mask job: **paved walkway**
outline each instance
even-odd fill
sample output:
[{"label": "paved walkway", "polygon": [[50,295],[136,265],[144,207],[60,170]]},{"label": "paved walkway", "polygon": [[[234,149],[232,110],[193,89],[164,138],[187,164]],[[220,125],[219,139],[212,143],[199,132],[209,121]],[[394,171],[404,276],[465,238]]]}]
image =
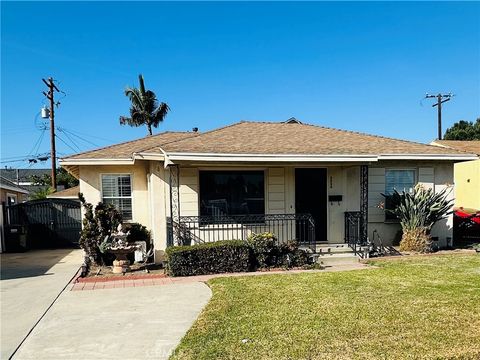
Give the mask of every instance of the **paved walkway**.
[{"label": "paved walkway", "polygon": [[211,292],[206,284],[198,282],[192,282],[187,284],[173,284],[165,286],[135,288],[105,289],[101,291],[64,291],[17,352],[13,359],[149,359],[167,359],[170,353],[178,344],[185,333],[191,326],[211,297]]},{"label": "paved walkway", "polygon": [[325,272],[333,272],[344,271],[359,270],[371,267],[363,263],[358,262],[356,263],[329,266],[322,270],[279,270],[252,272],[229,273],[183,277],[157,277],[145,276],[145,278],[132,280],[126,276],[125,279],[111,281],[111,279],[105,280],[105,278],[99,277],[98,281],[94,281],[84,282],[79,282],[72,284],[70,289],[73,291],[86,290],[94,290],[118,288],[139,287],[157,285],[185,284],[199,282],[206,282],[211,279],[221,277],[256,276],[282,274],[295,274],[302,273]]},{"label": "paved walkway", "polygon": [[79,250],[64,249],[60,250],[42,250],[16,254],[1,254],[1,277],[0,284],[1,306],[1,359],[8,359],[35,324],[40,318],[73,277],[79,268],[83,260],[83,252]]}]

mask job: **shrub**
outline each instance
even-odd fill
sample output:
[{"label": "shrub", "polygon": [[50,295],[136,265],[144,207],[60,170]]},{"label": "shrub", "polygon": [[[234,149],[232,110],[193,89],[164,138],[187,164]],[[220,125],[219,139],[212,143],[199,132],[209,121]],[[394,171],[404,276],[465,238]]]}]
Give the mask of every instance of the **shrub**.
[{"label": "shrub", "polygon": [[105,241],[106,237],[110,235],[118,226],[122,221],[121,213],[111,204],[98,203],[94,208],[92,204],[86,202],[84,196],[80,192],[79,198],[85,210],[82,222],[83,225],[80,234],[79,245],[85,252],[88,258],[97,265],[101,265],[107,262],[111,261],[112,256],[109,254],[103,254],[100,249],[100,245]]},{"label": "shrub", "polygon": [[246,272],[252,270],[251,252],[249,246],[245,241],[237,240],[228,240],[189,246],[175,246],[166,248],[167,262],[167,272],[172,276],[186,276],[212,274],[230,272]]},{"label": "shrub", "polygon": [[297,241],[292,240],[279,244],[274,234],[266,232],[258,234],[253,233],[248,237],[247,241],[251,247],[255,268],[273,268],[282,267],[286,268],[303,266],[309,263],[309,259],[308,255],[305,251],[300,249]]},{"label": "shrub", "polygon": [[247,241],[252,250],[253,256],[255,260],[255,267],[264,268],[278,266],[279,259],[281,256],[280,249],[277,243],[277,239],[273,233],[264,232],[259,234],[253,233],[249,235]]},{"label": "shrub", "polygon": [[278,265],[285,267],[301,267],[306,265],[310,263],[310,259],[307,252],[299,248],[298,242],[294,240],[290,240],[285,243],[282,243],[279,247],[281,256],[279,257],[279,261]]},{"label": "shrub", "polygon": [[402,236],[402,239],[400,243],[400,251],[409,251],[424,252],[432,250],[432,240],[430,236],[427,232],[425,228],[418,228],[416,229],[409,229],[405,230]]},{"label": "shrub", "polygon": [[385,211],[395,215],[400,221],[403,233],[400,248],[401,251],[411,251],[428,252],[432,251],[432,242],[430,232],[434,224],[451,213],[451,209],[453,200],[447,200],[447,187],[438,193],[434,193],[433,189],[427,189],[418,184],[411,193],[404,191],[400,193],[395,190],[392,195],[382,195],[390,201],[392,205],[392,209],[385,209]]}]

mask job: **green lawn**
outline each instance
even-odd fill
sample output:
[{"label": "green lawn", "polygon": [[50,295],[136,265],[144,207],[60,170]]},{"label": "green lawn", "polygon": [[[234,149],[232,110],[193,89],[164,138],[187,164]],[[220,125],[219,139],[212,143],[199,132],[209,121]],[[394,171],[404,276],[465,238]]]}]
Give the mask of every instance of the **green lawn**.
[{"label": "green lawn", "polygon": [[358,358],[365,359],[445,358],[480,359],[480,255],[440,255],[439,256],[407,257],[393,261],[374,261],[377,269],[332,273],[312,273],[247,277],[217,278],[209,282],[213,292],[213,297],[196,322],[183,339],[171,358],[176,359],[342,359]]}]

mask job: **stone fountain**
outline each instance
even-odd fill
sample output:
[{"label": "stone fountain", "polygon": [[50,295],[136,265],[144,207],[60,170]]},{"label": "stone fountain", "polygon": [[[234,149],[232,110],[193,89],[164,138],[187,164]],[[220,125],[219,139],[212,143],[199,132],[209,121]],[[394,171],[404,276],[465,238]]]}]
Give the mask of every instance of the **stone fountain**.
[{"label": "stone fountain", "polygon": [[122,230],[122,226],[121,224],[117,227],[117,231],[110,235],[111,239],[110,243],[106,249],[106,251],[115,255],[115,259],[113,262],[113,267],[112,272],[116,274],[122,274],[130,270],[130,263],[128,259],[127,260],[127,255],[134,252],[139,249],[139,245],[130,244],[126,239],[130,233],[128,232],[124,233]]}]

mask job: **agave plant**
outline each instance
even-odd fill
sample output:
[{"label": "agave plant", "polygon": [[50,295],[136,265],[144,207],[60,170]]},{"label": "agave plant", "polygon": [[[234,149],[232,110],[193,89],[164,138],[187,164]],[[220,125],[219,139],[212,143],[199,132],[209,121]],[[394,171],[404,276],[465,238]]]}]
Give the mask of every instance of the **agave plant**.
[{"label": "agave plant", "polygon": [[381,194],[389,200],[390,207],[385,209],[385,211],[394,215],[399,219],[403,232],[400,248],[401,251],[415,251],[426,252],[431,251],[431,247],[432,243],[430,234],[431,230],[435,223],[448,216],[452,211],[453,199],[447,199],[449,192],[449,188],[446,188],[441,191],[436,193],[431,189],[427,189],[418,184],[411,193],[404,191],[400,193],[394,189],[393,194],[389,195]]}]

